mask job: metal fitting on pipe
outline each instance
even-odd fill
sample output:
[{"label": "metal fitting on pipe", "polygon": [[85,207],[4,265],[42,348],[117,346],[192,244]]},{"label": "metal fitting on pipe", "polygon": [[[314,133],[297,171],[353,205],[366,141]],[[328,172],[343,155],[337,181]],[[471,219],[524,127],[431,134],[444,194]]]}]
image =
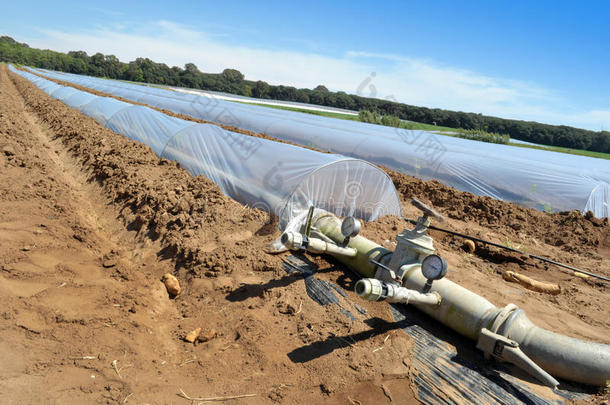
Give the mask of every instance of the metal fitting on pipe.
[{"label": "metal fitting on pipe", "polygon": [[395,284],[389,283],[373,278],[360,279],[356,284],[355,289],[356,294],[365,299],[372,301],[379,301],[386,300],[389,302],[409,304],[409,303],[425,305],[439,305],[441,301],[441,296],[437,293],[423,293],[405,288]]},{"label": "metal fitting on pipe", "polygon": [[348,247],[340,247],[333,243],[316,238],[308,237],[306,235],[295,232],[286,232],[281,236],[281,241],[289,250],[306,250],[315,254],[327,253],[340,256],[349,257],[355,257],[357,253],[356,249]]},{"label": "metal fitting on pipe", "polygon": [[483,352],[486,358],[494,357],[499,360],[514,364],[546,385],[552,388],[556,388],[560,383],[537,364],[521,350],[517,342],[495,333],[483,327],[476,347]]},{"label": "metal fitting on pipe", "polygon": [[522,309],[515,309],[498,328],[498,333],[519,343],[522,350],[537,364],[552,375],[569,380],[591,385],[605,386],[610,378],[610,346],[603,344],[585,341],[558,334],[541,328],[533,324]]}]

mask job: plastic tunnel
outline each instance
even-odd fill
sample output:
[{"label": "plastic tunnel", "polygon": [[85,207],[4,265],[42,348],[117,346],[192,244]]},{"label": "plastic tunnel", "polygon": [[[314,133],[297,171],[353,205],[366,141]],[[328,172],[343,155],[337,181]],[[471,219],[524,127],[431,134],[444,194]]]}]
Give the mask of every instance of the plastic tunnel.
[{"label": "plastic tunnel", "polygon": [[177,161],[194,176],[203,175],[218,185],[225,194],[242,203],[279,215],[281,229],[285,226],[292,218],[313,205],[341,216],[353,215],[368,221],[387,214],[401,215],[400,202],[392,181],[382,170],[367,162],[334,154],[326,154],[287,144],[227,131],[215,125],[196,123],[171,117],[146,107],[134,105],[105,97],[100,97],[69,87],[61,86],[32,74],[10,67],[12,71],[31,81],[51,96],[82,112],[108,128],[131,139],[147,144],[160,157]]},{"label": "plastic tunnel", "polygon": [[244,104],[209,97],[196,91],[181,92],[110,80],[41,70],[41,74],[135,101],[202,119],[263,133],[279,139],[369,161],[422,179],[436,179],[457,189],[540,209],[557,211],[578,209],[583,212],[591,210],[598,217],[610,217],[610,165],[607,160],[534,149],[487,143],[441,135],[427,131],[413,131]]}]

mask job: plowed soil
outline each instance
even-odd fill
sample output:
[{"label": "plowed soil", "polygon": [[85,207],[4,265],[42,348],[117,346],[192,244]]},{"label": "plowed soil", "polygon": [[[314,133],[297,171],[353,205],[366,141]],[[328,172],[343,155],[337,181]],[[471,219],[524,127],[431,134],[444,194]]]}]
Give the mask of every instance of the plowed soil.
[{"label": "plowed soil", "polygon": [[[368,324],[349,321],[336,305],[322,307],[308,298],[302,278],[286,274],[282,267],[282,257],[263,253],[264,246],[280,235],[268,214],[244,207],[222,195],[218,187],[203,177],[193,178],[173,162],[158,159],[148,147],[119,136],[46,94],[2,66],[0,72],[0,351],[3,365],[0,371],[0,403],[191,403],[177,395],[182,391],[192,397],[254,396],[231,401],[236,404],[301,403],[412,403],[417,401],[410,385],[409,359],[412,343],[406,333],[374,327],[393,320],[385,303],[358,302],[367,310]],[[610,307],[607,302],[607,284],[561,272],[559,268],[495,248],[478,247],[474,253],[464,252],[461,239],[431,230],[438,251],[451,265],[448,277],[500,306],[515,302],[538,325],[570,336],[610,344]],[[390,172],[403,200],[403,212],[412,219],[419,214],[408,202],[413,195],[435,206],[448,219],[442,226],[610,276],[610,225],[605,221],[575,212],[547,214]],[[407,225],[399,218],[385,217],[364,226],[363,234],[391,249],[394,235]],[[539,280],[560,284],[562,293],[554,296],[537,293],[501,279],[504,270],[514,270]],[[347,287],[355,276],[322,257],[308,257],[320,268],[319,277]],[[176,297],[169,296],[160,278],[167,272],[176,275],[184,291]],[[189,331],[201,327],[207,340],[193,344],[182,340]],[[336,346],[336,336],[365,336]],[[287,355],[299,351],[306,359]]]}]

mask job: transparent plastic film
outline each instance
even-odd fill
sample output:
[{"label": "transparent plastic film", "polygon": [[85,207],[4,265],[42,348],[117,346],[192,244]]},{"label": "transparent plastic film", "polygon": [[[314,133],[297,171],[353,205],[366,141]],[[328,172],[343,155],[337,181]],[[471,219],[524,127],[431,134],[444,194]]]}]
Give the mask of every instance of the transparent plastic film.
[{"label": "transparent plastic film", "polygon": [[441,135],[427,131],[414,131],[270,108],[233,102],[211,97],[204,93],[197,94],[196,90],[177,91],[96,78],[40,70],[46,75],[108,93],[197,118],[266,134],[279,139],[364,160],[424,179],[436,179],[457,189],[512,202],[542,210],[555,211],[578,209],[583,212],[590,210],[598,217],[609,217],[610,211],[607,193],[598,190],[607,188],[610,183],[610,165],[606,160],[542,150],[487,143]]},{"label": "transparent plastic film", "polygon": [[[401,216],[400,202],[392,181],[382,170],[367,162],[338,155],[317,152],[309,149],[228,131],[212,124],[200,124],[172,117],[147,107],[135,105],[106,97],[99,97],[73,88],[56,85],[51,86],[49,81],[26,72],[13,70],[59,100],[76,108],[102,125],[133,140],[146,144],[160,157],[175,160],[194,176],[204,175],[220,187],[226,195],[244,204],[276,214],[280,219],[281,228],[312,205],[332,212],[340,216],[353,215],[368,221],[387,214]],[[122,94],[126,95],[130,89],[123,89]]]}]

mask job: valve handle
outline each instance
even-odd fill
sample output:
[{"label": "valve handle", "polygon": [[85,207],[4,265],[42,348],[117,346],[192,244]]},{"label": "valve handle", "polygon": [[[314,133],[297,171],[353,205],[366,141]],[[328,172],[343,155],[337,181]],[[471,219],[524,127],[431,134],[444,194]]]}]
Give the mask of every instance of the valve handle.
[{"label": "valve handle", "polygon": [[445,218],[444,217],[443,215],[438,212],[433,208],[422,202],[416,198],[412,198],[411,202],[413,206],[414,206],[423,212],[425,217],[432,217],[439,221],[439,222],[443,222]]}]

